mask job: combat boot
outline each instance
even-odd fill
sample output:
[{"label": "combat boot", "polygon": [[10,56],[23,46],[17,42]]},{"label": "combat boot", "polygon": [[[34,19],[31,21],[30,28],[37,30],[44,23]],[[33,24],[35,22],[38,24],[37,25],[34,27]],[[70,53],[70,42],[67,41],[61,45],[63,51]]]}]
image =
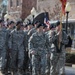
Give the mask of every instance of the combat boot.
[{"label": "combat boot", "polygon": [[18,75],[17,71],[15,71],[14,70],[13,75]]},{"label": "combat boot", "polygon": [[64,73],[62,74],[60,75],[67,75]]}]

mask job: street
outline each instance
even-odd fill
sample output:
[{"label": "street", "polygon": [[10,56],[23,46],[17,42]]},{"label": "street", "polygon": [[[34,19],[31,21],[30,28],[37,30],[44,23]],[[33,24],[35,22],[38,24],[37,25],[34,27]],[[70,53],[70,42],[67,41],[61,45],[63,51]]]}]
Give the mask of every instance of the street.
[{"label": "street", "polygon": [[[75,68],[70,67],[66,67],[66,75],[75,75]],[[0,71],[0,75],[3,75],[1,73]]]},{"label": "street", "polygon": [[66,75],[75,75],[75,68],[67,67],[66,68]]}]

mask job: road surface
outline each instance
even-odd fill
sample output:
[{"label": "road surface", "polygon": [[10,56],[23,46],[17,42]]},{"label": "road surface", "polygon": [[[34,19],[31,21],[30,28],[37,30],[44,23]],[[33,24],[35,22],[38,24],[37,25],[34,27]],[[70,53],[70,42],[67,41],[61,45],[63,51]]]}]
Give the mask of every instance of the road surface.
[{"label": "road surface", "polygon": [[[66,75],[75,75],[75,68],[70,67],[66,67]],[[3,75],[1,73],[0,71],[0,75]]]},{"label": "road surface", "polygon": [[75,75],[75,68],[67,67],[66,68],[66,75]]}]

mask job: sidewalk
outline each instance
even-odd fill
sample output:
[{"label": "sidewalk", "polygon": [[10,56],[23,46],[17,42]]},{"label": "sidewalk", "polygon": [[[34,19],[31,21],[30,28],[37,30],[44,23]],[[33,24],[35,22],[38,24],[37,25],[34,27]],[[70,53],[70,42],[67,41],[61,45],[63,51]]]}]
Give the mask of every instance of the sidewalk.
[{"label": "sidewalk", "polygon": [[65,67],[66,69],[66,75],[75,75],[75,68],[69,67]]}]

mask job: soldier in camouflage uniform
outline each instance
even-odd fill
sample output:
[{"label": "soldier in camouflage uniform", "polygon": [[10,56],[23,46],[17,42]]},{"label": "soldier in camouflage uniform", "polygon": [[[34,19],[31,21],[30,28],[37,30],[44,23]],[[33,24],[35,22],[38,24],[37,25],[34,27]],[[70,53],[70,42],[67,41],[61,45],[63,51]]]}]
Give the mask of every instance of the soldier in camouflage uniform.
[{"label": "soldier in camouflage uniform", "polygon": [[9,40],[9,47],[11,54],[11,68],[13,72],[14,75],[17,73],[18,70],[18,73],[22,74],[23,72],[23,68],[24,56],[24,52],[26,48],[25,45],[26,47],[25,42],[25,34],[23,30],[21,30],[21,23],[19,20],[16,25],[16,29],[12,32]]},{"label": "soldier in camouflage uniform", "polygon": [[58,70],[59,75],[65,75],[65,61],[66,51],[65,53],[66,49],[65,51],[65,46],[68,42],[68,38],[66,33],[65,32],[63,28],[62,31],[62,40],[61,38],[62,45],[60,55],[58,62],[57,68]]},{"label": "soldier in camouflage uniform", "polygon": [[36,28],[38,23],[39,23],[39,21],[35,21],[34,23],[34,27],[30,29],[30,30],[28,33],[29,38],[32,34],[36,32]]},{"label": "soldier in camouflage uniform", "polygon": [[[50,73],[50,52],[48,52],[47,57],[47,67],[46,71],[47,75],[51,74]],[[43,30],[47,36],[49,36],[48,33],[49,29],[47,25],[45,23],[44,25],[44,29]],[[48,37],[48,39],[49,39],[49,38]]]},{"label": "soldier in camouflage uniform", "polygon": [[32,65],[32,75],[46,75],[46,68],[47,64],[46,55],[48,53],[49,43],[47,36],[45,36],[45,34],[43,32],[43,25],[39,23],[37,26],[37,32],[36,32],[33,34],[32,35],[29,40],[28,47],[30,55],[31,53],[32,55],[32,63],[31,61]]},{"label": "soldier in camouflage uniform", "polygon": [[[33,28],[29,30],[28,34],[28,38],[29,38],[33,35],[32,34],[36,32],[36,27],[39,22],[40,21],[35,21],[34,23],[34,27]],[[29,68],[32,73],[32,68],[30,67],[32,67],[31,63],[32,55],[29,55]],[[30,54],[30,53],[29,52],[29,54]]]},{"label": "soldier in camouflage uniform", "polygon": [[26,46],[26,59],[24,59],[24,65],[26,64],[26,66],[24,66],[24,69],[25,72],[28,72],[29,68],[29,58],[28,51],[29,53],[28,46],[28,41],[30,37],[32,34],[30,31],[31,31],[32,28],[33,30],[33,26],[30,20],[29,20],[27,24],[26,23],[27,30],[24,31],[26,35],[25,37],[26,41],[25,40],[26,44],[25,42]]},{"label": "soldier in camouflage uniform", "polygon": [[9,33],[14,29],[15,23],[14,21],[10,21],[7,26],[8,26],[7,29],[9,32]]},{"label": "soldier in camouflage uniform", "polygon": [[[15,24],[14,21],[10,21],[7,25],[8,25],[7,32],[8,30],[8,40],[10,37],[11,32],[15,29],[14,28]],[[11,66],[10,63],[10,50],[8,48],[7,53],[7,74],[11,74],[10,67]]]},{"label": "soldier in camouflage uniform", "polygon": [[59,57],[59,54],[56,47],[58,46],[56,46],[57,44],[56,45],[57,41],[56,41],[58,38],[58,36],[54,27],[53,26],[52,24],[50,27],[50,31],[47,32],[48,38],[51,45],[50,50],[49,48],[50,61],[50,67],[48,69],[50,68],[50,75],[56,75],[56,70]]},{"label": "soldier in camouflage uniform", "polygon": [[0,63],[1,67],[1,71],[4,75],[6,72],[6,64],[7,60],[6,59],[6,55],[8,47],[8,35],[7,31],[4,27],[3,24],[3,20],[0,20],[0,57],[1,63],[0,61],[1,65]]},{"label": "soldier in camouflage uniform", "polygon": [[[56,29],[54,33],[53,33],[56,38],[56,39],[53,43],[53,47],[52,48],[54,47],[54,51],[52,50],[51,55],[51,68],[50,73],[51,71],[50,75],[59,75],[60,71],[59,72],[60,67],[59,68],[58,63],[60,66],[59,61],[61,56],[62,51],[63,53],[63,48],[65,48],[65,46],[63,45],[67,44],[68,40],[67,42],[67,35],[62,31],[60,31],[60,22],[58,20],[56,24]],[[60,42],[60,46],[59,48],[59,44]],[[52,34],[52,36],[53,36],[53,35]],[[53,53],[52,54],[52,52],[53,52]],[[53,61],[52,62],[52,60],[53,60]],[[58,67],[58,68],[57,69],[57,67]]]}]

